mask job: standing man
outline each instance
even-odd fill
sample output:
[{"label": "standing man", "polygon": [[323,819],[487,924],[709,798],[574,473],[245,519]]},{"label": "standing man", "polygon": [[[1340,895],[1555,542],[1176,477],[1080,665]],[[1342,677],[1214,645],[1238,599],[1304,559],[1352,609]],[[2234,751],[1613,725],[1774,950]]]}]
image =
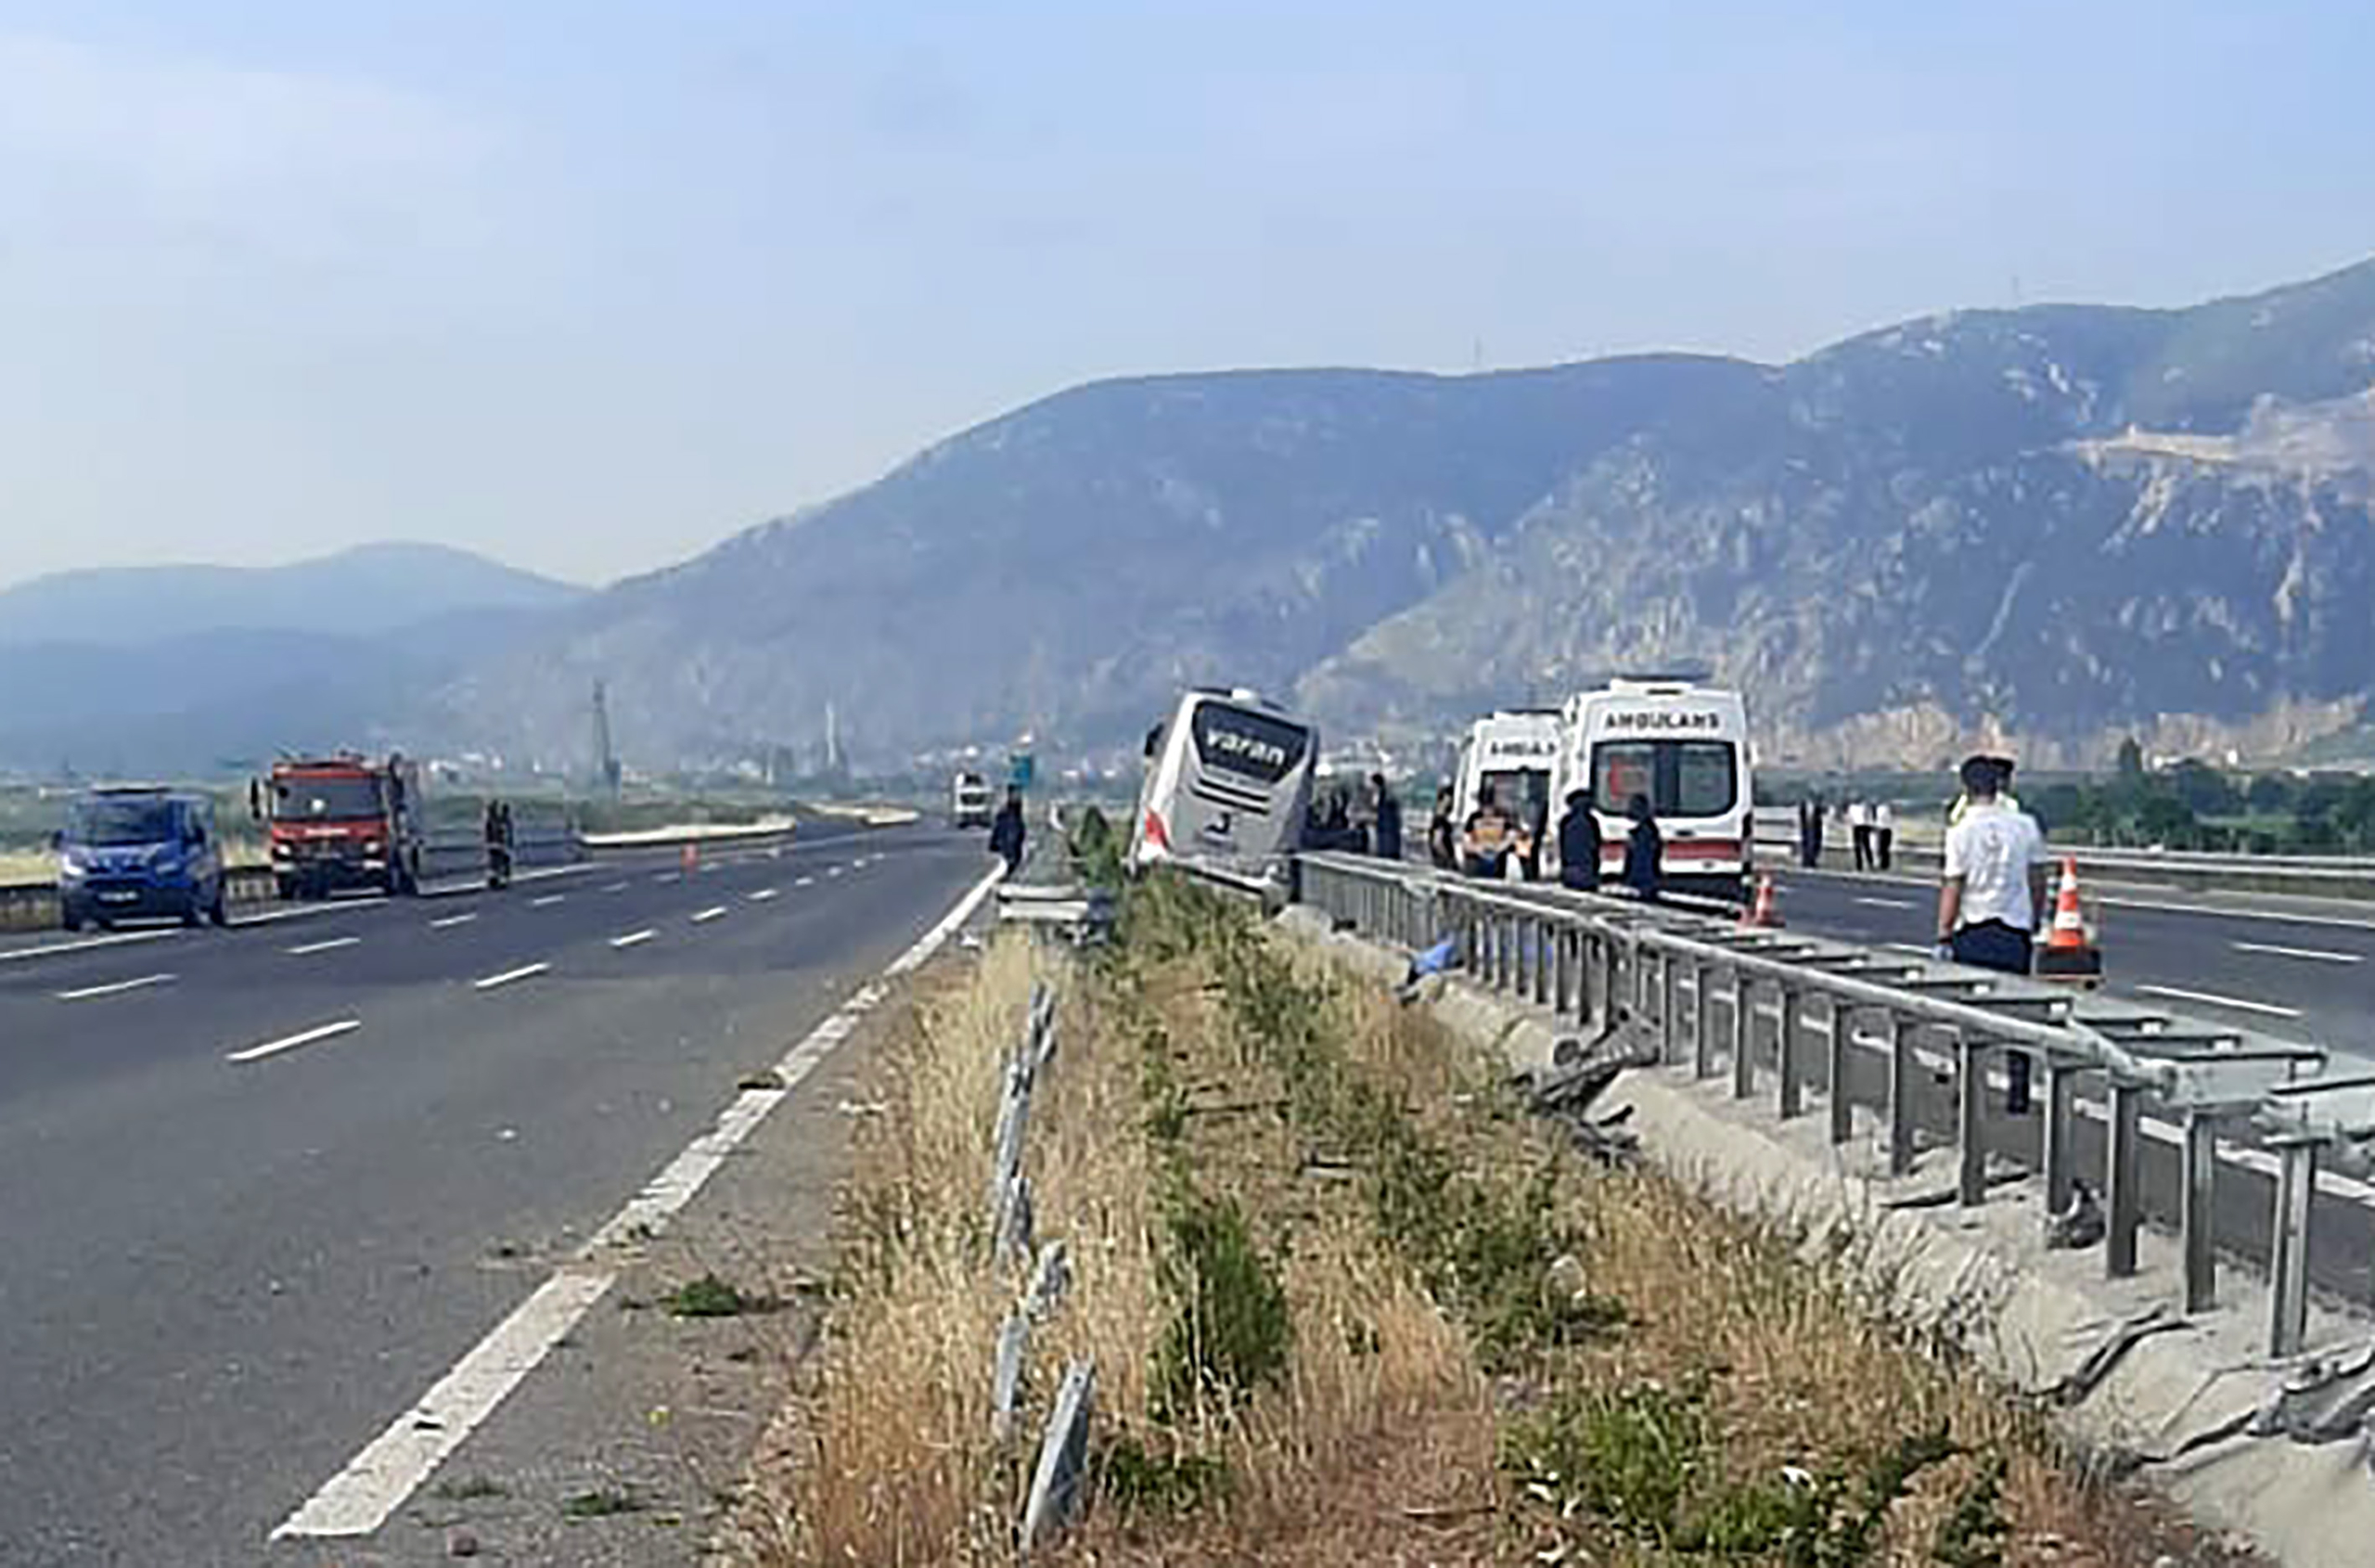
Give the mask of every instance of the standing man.
[{"label": "standing man", "polygon": [[1861,872],[1870,869],[1872,855],[1872,842],[1869,807],[1860,797],[1848,803],[1847,815],[1852,844],[1852,855],[1855,871]]},{"label": "standing man", "polygon": [[1601,838],[1589,790],[1577,789],[1567,797],[1567,808],[1558,826],[1560,883],[1573,891],[1597,892],[1600,879]]},{"label": "standing man", "polygon": [[992,826],[989,842],[990,850],[1005,861],[1008,877],[1012,877],[1019,869],[1023,857],[1027,833],[1021,790],[1010,786]]},{"label": "standing man", "polygon": [[2029,973],[2033,941],[2045,903],[2048,855],[2042,832],[2035,819],[2002,797],[2007,770],[1999,759],[1973,756],[1961,765],[1960,775],[1966,805],[1946,835],[1938,913],[1939,955],[1972,966],[2018,974]]},{"label": "standing man", "polygon": [[1655,902],[1659,896],[1662,881],[1662,835],[1655,822],[1649,796],[1637,793],[1631,798],[1627,811],[1633,825],[1628,834],[1624,870],[1624,880],[1643,901]]},{"label": "standing man", "polygon": [[1398,863],[1403,857],[1402,815],[1398,800],[1392,791],[1382,772],[1372,775],[1370,782],[1373,790],[1372,853],[1380,858]]},{"label": "standing man", "polygon": [[1457,832],[1453,816],[1455,796],[1452,788],[1446,785],[1438,789],[1429,828],[1428,844],[1431,863],[1438,869],[1452,870],[1457,867]]},{"label": "standing man", "polygon": [[1892,804],[1884,800],[1874,804],[1872,811],[1872,827],[1875,856],[1879,871],[1887,872],[1893,868],[1894,813]]}]

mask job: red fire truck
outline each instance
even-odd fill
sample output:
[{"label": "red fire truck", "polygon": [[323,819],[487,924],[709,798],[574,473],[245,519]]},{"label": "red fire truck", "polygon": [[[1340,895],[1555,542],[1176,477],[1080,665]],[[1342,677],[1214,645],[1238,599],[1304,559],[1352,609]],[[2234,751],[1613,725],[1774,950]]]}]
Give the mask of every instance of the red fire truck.
[{"label": "red fire truck", "polygon": [[417,893],[426,838],[417,765],[396,753],[379,760],[343,752],[327,757],[283,757],[251,790],[253,813],[266,824],[276,892],[281,899],[319,898],[340,889],[374,888],[394,896]]}]

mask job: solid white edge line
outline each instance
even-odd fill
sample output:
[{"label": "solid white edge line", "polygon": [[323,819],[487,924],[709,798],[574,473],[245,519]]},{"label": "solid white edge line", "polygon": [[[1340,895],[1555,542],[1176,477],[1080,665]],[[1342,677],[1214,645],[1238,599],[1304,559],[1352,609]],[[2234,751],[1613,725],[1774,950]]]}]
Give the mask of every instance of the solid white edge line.
[{"label": "solid white edge line", "polygon": [[549,962],[535,962],[473,982],[473,989],[482,992],[493,990],[549,972],[552,967]]},{"label": "solid white edge line", "polygon": [[[880,983],[868,983],[789,1051],[777,1068],[782,1087],[741,1090],[709,1132],[695,1140],[594,1235],[576,1264],[555,1274],[297,1510],[271,1532],[271,1538],[366,1536],[375,1533],[530,1373],[615,1282],[615,1272],[586,1267],[603,1248],[641,1240],[692,1200],[728,1156],[885,995]],[[1003,876],[995,871],[967,891],[955,906],[884,970],[886,981],[918,968],[979,906]]]},{"label": "solid white edge line", "polygon": [[2235,941],[2230,943],[2231,949],[2240,952],[2273,956],[2297,959],[2347,965],[2357,965],[2364,961],[2364,956],[2326,949],[2304,948],[2277,945]]},{"label": "solid white edge line", "polygon": [[637,946],[654,940],[658,934],[656,928],[645,928],[612,939],[609,945],[613,950],[622,950]]},{"label": "solid white edge line", "polygon": [[706,924],[725,917],[730,911],[726,906],[714,906],[697,912],[690,918],[693,924]]},{"label": "solid white edge line", "polygon": [[2150,983],[2136,983],[2129,988],[2140,994],[2162,996],[2286,1019],[2299,1019],[2304,1015],[2302,1009],[2284,1007],[2247,998],[2235,997],[2209,992]]},{"label": "solid white edge line", "polygon": [[432,930],[445,930],[474,922],[481,917],[475,912],[469,912],[430,920],[428,927]]},{"label": "solid white edge line", "polygon": [[124,994],[174,982],[176,976],[171,973],[159,973],[135,979],[89,986],[56,993],[56,1000],[67,1002],[87,1000]]},{"label": "solid white edge line", "polygon": [[363,939],[358,935],[347,935],[288,947],[283,950],[286,956],[303,957],[337,950],[360,945]]},{"label": "solid white edge line", "polygon": [[276,1040],[227,1054],[226,1060],[236,1063],[247,1063],[355,1032],[363,1026],[360,1019],[350,1019],[324,1025]]}]

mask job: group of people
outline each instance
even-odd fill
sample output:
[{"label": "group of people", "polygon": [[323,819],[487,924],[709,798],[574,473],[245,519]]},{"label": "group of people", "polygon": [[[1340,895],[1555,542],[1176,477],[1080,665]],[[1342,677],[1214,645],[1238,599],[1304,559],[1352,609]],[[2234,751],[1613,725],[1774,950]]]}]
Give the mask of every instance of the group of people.
[{"label": "group of people", "polygon": [[[1522,880],[1539,880],[1541,846],[1549,826],[1540,820],[1525,821],[1502,804],[1493,785],[1481,788],[1476,805],[1464,823],[1455,821],[1455,791],[1447,786],[1439,790],[1429,831],[1430,860],[1437,867],[1483,880],[1508,880],[1513,869]],[[1598,891],[1601,884],[1602,839],[1591,792],[1578,789],[1568,795],[1565,810],[1555,827],[1561,885],[1576,891]],[[1644,899],[1656,899],[1661,889],[1662,838],[1647,796],[1636,794],[1626,808],[1633,825],[1627,835],[1622,884]]]},{"label": "group of people", "polygon": [[1372,774],[1367,782],[1367,799],[1357,803],[1350,789],[1332,788],[1313,798],[1307,812],[1303,842],[1310,848],[1371,855],[1398,861],[1404,853],[1401,807],[1383,774]]},{"label": "group of people", "polygon": [[[1868,802],[1858,798],[1838,808],[1835,815],[1849,831],[1854,867],[1858,871],[1893,869],[1895,829],[1894,807],[1887,802]],[[1820,795],[1810,795],[1797,806],[1800,863],[1809,868],[1819,867],[1826,837],[1826,821],[1833,815]]]}]

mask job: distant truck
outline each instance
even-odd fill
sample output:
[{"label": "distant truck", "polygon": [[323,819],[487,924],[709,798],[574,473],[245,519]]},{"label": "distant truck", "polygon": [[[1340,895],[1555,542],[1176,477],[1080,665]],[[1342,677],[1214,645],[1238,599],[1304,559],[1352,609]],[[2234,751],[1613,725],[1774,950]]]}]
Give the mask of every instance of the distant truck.
[{"label": "distant truck", "polygon": [[71,802],[65,828],[58,834],[60,920],[67,932],[80,931],[86,922],[109,928],[121,919],[177,918],[192,927],[209,919],[219,927],[226,921],[224,861],[212,799],[154,786],[117,786],[91,789]]},{"label": "distant truck", "polygon": [[373,889],[396,896],[417,893],[426,837],[417,765],[397,754],[379,761],[347,753],[324,758],[283,758],[252,790],[251,807],[266,827],[276,893],[281,899],[319,898],[344,889]]},{"label": "distant truck", "polygon": [[952,819],[956,829],[985,829],[993,825],[994,806],[991,790],[983,776],[977,772],[966,771],[956,775],[952,787]]}]

